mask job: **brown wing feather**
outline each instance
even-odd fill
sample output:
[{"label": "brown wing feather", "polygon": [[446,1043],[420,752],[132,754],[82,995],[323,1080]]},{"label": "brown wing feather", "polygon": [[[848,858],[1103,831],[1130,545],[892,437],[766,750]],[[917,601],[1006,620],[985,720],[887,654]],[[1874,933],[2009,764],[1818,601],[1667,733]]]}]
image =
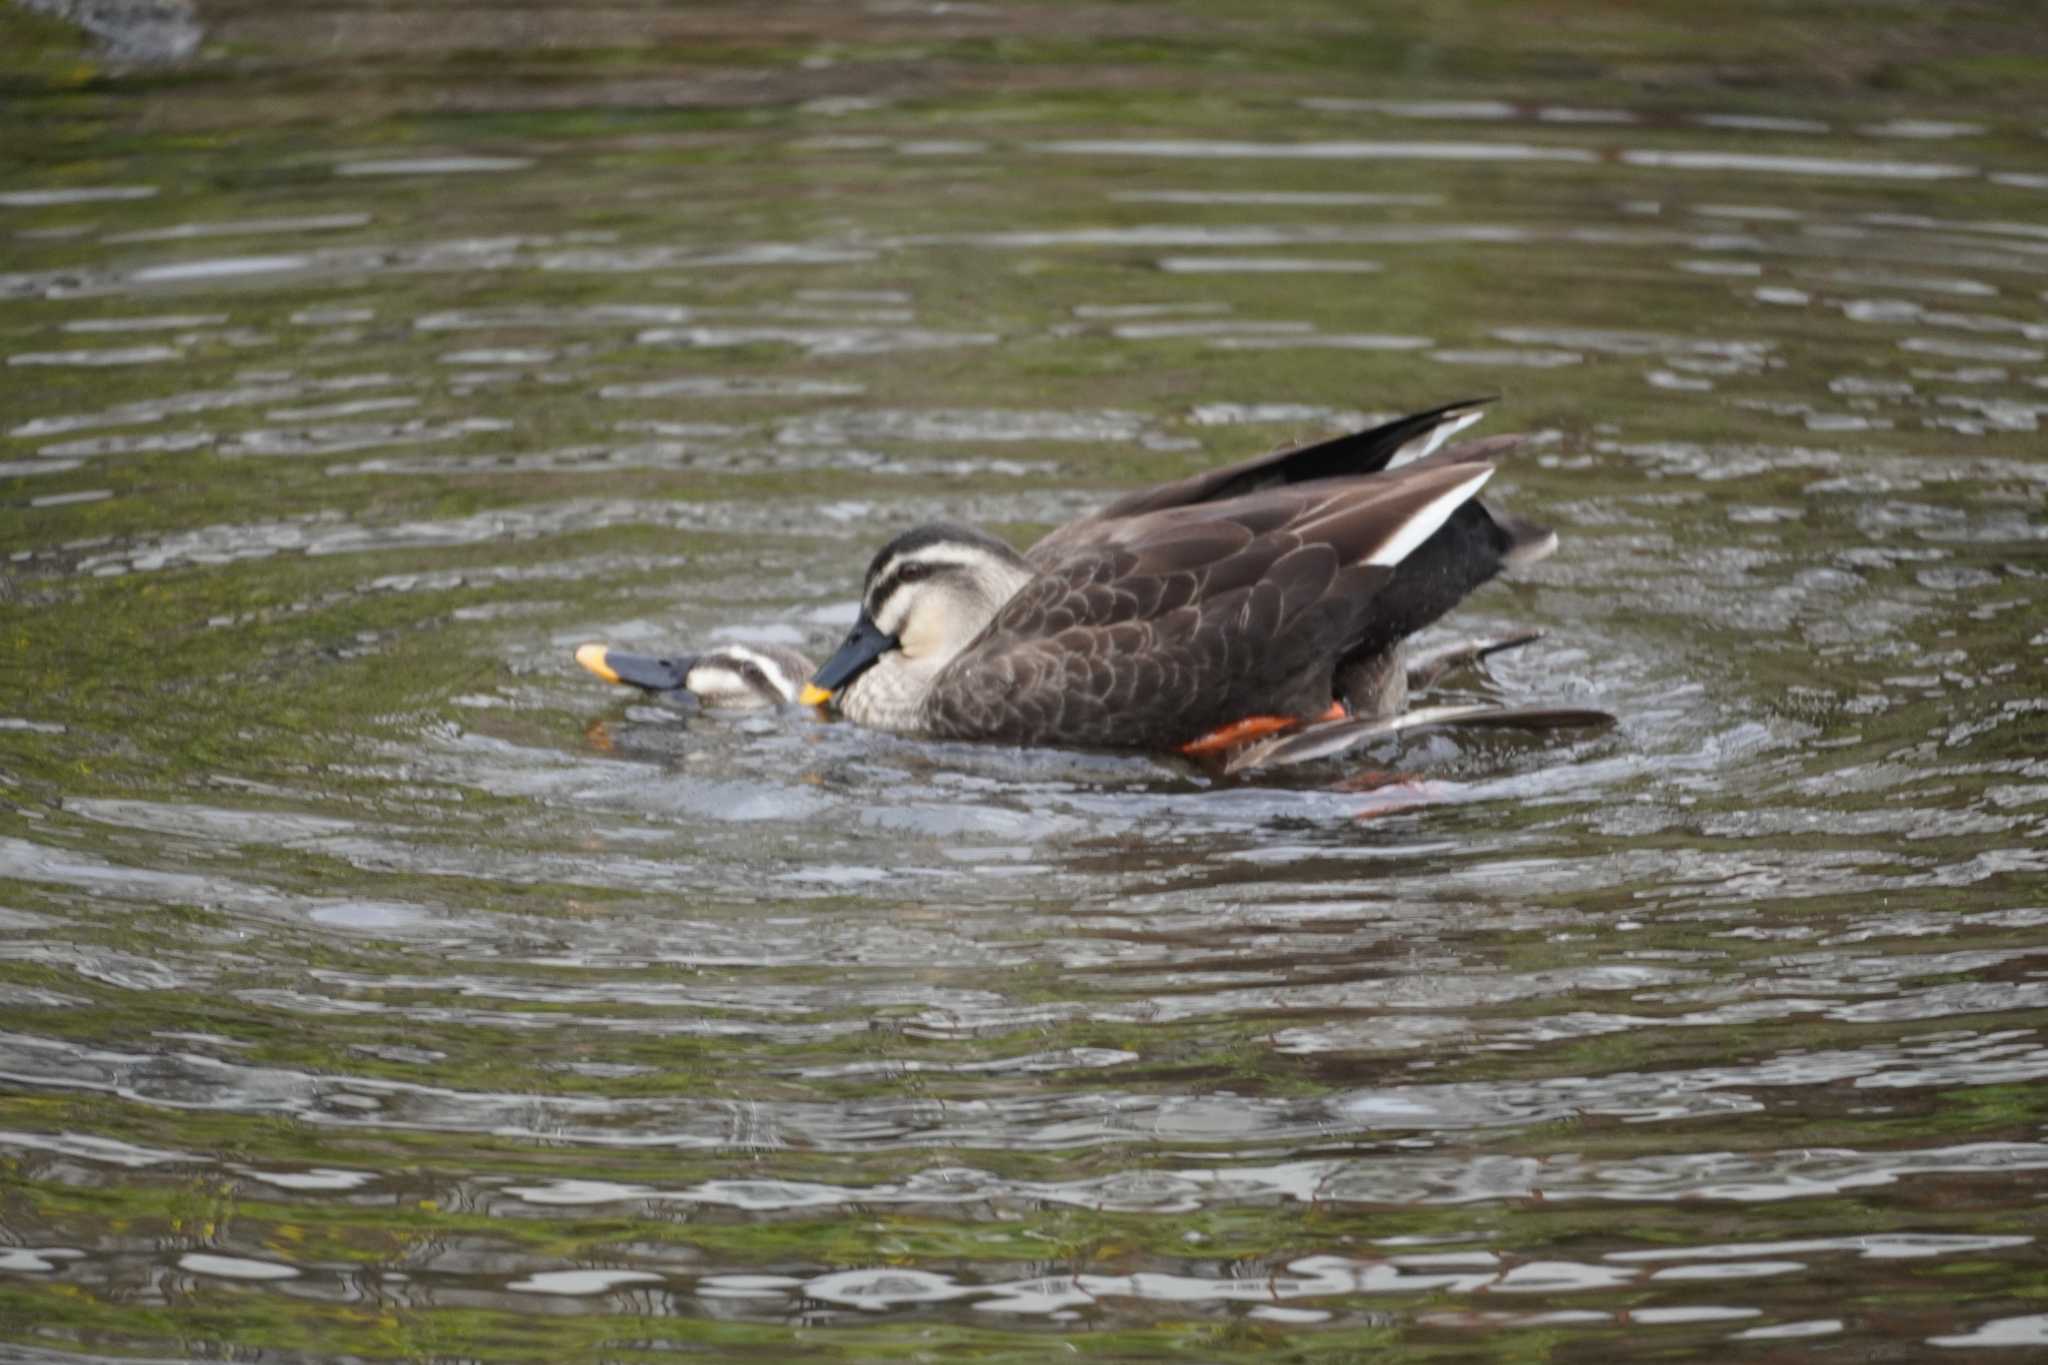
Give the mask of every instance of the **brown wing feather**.
[{"label": "brown wing feather", "polygon": [[1466,417],[1491,400],[1461,400],[1329,440],[1272,452],[1222,468],[1203,471],[1180,480],[1124,494],[1094,514],[1057,528],[1025,553],[1034,564],[1049,564],[1085,547],[1106,543],[1117,523],[1201,504],[1236,500],[1263,490],[1341,477],[1355,478],[1380,472],[1405,449],[1443,425]]}]

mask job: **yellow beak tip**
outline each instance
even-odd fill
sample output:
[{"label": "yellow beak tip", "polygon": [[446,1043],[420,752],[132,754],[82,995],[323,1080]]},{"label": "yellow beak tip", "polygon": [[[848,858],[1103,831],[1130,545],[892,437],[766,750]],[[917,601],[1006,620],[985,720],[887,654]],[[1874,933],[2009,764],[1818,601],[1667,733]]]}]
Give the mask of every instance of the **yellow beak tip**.
[{"label": "yellow beak tip", "polygon": [[799,695],[800,704],[808,706],[821,706],[830,701],[833,693],[826,689],[807,683]]},{"label": "yellow beak tip", "polygon": [[608,682],[616,684],[620,682],[618,674],[609,667],[607,660],[608,650],[603,644],[589,643],[578,648],[575,655],[576,661],[588,670]]}]

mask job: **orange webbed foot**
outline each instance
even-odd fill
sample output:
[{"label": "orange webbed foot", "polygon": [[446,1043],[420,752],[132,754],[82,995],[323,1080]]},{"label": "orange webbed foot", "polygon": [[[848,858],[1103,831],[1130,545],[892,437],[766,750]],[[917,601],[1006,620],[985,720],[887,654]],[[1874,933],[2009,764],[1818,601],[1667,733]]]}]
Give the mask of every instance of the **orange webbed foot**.
[{"label": "orange webbed foot", "polygon": [[1257,739],[1307,724],[1342,719],[1347,713],[1341,702],[1333,701],[1328,711],[1319,716],[1307,718],[1281,715],[1255,715],[1217,728],[1182,746],[1181,753],[1192,756],[1199,756],[1226,751]]}]

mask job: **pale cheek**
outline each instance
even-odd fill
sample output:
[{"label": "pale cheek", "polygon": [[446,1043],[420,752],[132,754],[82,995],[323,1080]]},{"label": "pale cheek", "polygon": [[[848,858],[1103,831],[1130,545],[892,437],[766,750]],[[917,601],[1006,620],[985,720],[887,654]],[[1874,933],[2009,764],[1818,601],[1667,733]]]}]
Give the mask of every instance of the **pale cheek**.
[{"label": "pale cheek", "polygon": [[902,652],[908,657],[915,658],[941,646],[943,642],[943,635],[938,622],[931,613],[916,613],[906,622],[897,635]]},{"label": "pale cheek", "polygon": [[904,610],[899,603],[889,612],[882,614],[868,613],[882,635],[901,637],[903,631],[911,624],[904,619]]}]

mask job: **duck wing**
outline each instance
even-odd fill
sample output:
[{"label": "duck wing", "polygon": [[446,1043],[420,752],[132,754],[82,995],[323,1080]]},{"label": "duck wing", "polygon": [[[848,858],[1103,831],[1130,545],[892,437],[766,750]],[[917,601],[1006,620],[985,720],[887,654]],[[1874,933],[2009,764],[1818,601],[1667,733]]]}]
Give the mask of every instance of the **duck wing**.
[{"label": "duck wing", "polygon": [[[1282,450],[1124,495],[1096,512],[1059,527],[1031,547],[1025,555],[1035,566],[1049,564],[1112,536],[1118,524],[1167,511],[1231,500],[1267,489],[1381,472],[1403,455],[1410,459],[1431,455],[1450,436],[1479,419],[1488,399],[1462,400],[1322,442]],[[1500,436],[1487,443],[1474,443],[1476,459],[1521,438]]]},{"label": "duck wing", "polygon": [[925,708],[928,727],[939,736],[1102,747],[1170,749],[1251,715],[1316,716],[1329,708],[1335,664],[1365,632],[1376,596],[1393,580],[1400,561],[1429,539],[1492,473],[1491,465],[1431,463],[1373,479],[1268,488],[1224,502],[1158,512],[1129,525],[1110,543],[1061,558],[1043,569],[1002,607],[982,634],[937,676]]}]

